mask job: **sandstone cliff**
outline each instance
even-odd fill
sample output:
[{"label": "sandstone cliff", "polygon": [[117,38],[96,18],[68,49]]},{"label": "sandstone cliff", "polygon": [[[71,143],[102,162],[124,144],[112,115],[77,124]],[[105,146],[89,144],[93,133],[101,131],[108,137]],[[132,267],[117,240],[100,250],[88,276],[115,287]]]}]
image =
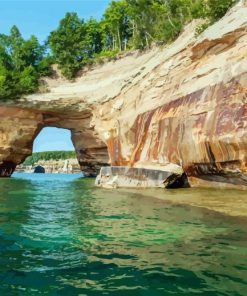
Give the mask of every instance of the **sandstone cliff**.
[{"label": "sandstone cliff", "polygon": [[36,162],[32,165],[28,165],[22,164],[16,167],[16,171],[23,172],[33,172],[34,168],[38,165],[38,166],[42,166],[45,170],[46,173],[80,173],[80,168],[78,162],[76,158],[67,158],[69,159],[61,160],[63,159],[57,160],[40,160]]},{"label": "sandstone cliff", "polygon": [[[17,102],[0,103],[0,175],[10,175],[17,164],[21,163],[32,151],[32,142],[42,128],[48,126],[69,128],[82,170],[92,173],[101,166],[109,163],[113,166],[128,167],[148,170],[185,172],[191,186],[206,186],[247,188],[247,1],[240,1],[227,15],[196,38],[195,33],[197,22],[189,24],[179,38],[172,44],[163,48],[156,48],[144,53],[132,52],[119,59],[94,68],[85,73],[73,83],[60,79],[47,81],[50,91],[44,94],[35,94]],[[132,172],[130,177],[139,179],[139,175]],[[146,173],[141,172],[143,179]]]}]

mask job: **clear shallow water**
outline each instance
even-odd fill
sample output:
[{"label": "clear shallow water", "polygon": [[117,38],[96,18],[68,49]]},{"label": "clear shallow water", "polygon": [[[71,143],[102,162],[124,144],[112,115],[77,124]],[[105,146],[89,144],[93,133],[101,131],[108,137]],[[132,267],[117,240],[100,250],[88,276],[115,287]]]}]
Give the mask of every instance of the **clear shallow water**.
[{"label": "clear shallow water", "polygon": [[150,296],[163,295],[236,295],[247,296],[247,233],[246,220],[229,217],[205,210],[168,204],[162,201],[133,194],[92,188],[93,180],[82,179],[79,175],[49,175],[15,174],[14,178],[0,180],[0,295],[126,295],[131,296],[146,295]]}]

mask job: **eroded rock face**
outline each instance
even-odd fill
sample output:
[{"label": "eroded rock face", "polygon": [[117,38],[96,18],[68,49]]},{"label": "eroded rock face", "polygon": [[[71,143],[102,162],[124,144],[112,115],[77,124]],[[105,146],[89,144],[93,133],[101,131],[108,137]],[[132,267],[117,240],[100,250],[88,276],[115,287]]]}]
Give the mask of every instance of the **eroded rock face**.
[{"label": "eroded rock face", "polygon": [[15,166],[31,153],[33,140],[41,129],[46,126],[62,127],[70,129],[81,168],[91,174],[95,174],[99,167],[108,163],[114,166],[119,166],[173,172],[173,167],[180,167],[186,174],[191,186],[206,186],[247,188],[247,12],[246,1],[241,1],[220,21],[208,29],[199,37],[195,39],[195,29],[199,22],[192,22],[174,43],[164,48],[155,48],[145,53],[134,52],[126,55],[118,60],[110,62],[87,71],[73,83],[67,82],[62,79],[46,80],[51,92],[44,94],[36,94],[17,102],[0,103],[0,175],[10,175]]},{"label": "eroded rock face", "polygon": [[90,122],[92,119],[92,113],[86,109],[82,112],[77,112],[73,111],[65,112],[58,111],[54,112],[52,106],[50,107],[51,111],[27,108],[4,106],[0,106],[0,113],[1,118],[0,125],[0,176],[10,176],[14,171],[16,165],[22,163],[28,155],[32,154],[33,141],[41,130],[43,128],[53,126],[51,127],[65,128],[71,130],[72,141],[74,145],[78,160],[82,170],[89,176],[95,176],[101,166],[108,165],[109,159],[106,145],[99,137],[97,133],[90,126]]}]

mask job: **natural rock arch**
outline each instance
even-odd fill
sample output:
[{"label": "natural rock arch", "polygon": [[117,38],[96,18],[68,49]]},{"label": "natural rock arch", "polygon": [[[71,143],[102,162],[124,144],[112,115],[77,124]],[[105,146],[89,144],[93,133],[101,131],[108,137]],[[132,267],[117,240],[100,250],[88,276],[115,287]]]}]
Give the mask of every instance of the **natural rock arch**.
[{"label": "natural rock arch", "polygon": [[95,176],[101,167],[109,164],[109,158],[106,144],[98,137],[94,129],[90,128],[90,122],[92,114],[87,112],[72,113],[52,112],[43,112],[38,110],[12,107],[1,107],[1,111],[4,115],[4,128],[3,125],[3,121],[0,130],[5,132],[0,134],[1,138],[1,156],[4,160],[0,165],[0,176],[7,177],[13,173],[17,165],[22,163],[26,157],[32,154],[33,142],[43,128],[48,127],[55,127],[71,130],[71,139],[74,146],[78,161],[82,171],[89,176]]},{"label": "natural rock arch", "polygon": [[174,43],[164,48],[154,48],[144,53],[136,52],[128,53],[123,57],[86,70],[73,82],[66,81],[61,77],[46,80],[48,92],[35,94],[14,102],[0,102],[0,175],[9,176],[17,165],[32,153],[32,143],[40,129],[47,126],[60,127],[70,129],[72,133],[72,138],[82,170],[94,173],[100,166],[108,164],[115,167],[104,169],[117,175],[120,171],[136,186],[142,184],[149,186],[161,185],[154,180],[164,180],[165,172],[181,173],[185,172],[191,186],[239,188],[247,188],[247,39],[247,1],[240,1],[219,21],[205,31],[202,35],[195,37],[195,31],[198,26],[196,21],[188,25],[184,31]]}]

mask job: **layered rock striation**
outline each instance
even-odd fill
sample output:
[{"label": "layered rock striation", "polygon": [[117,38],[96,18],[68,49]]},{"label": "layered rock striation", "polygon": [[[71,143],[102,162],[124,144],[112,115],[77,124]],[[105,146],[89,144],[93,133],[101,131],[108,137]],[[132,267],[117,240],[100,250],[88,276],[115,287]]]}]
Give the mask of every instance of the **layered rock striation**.
[{"label": "layered rock striation", "polygon": [[43,94],[35,94],[18,101],[1,103],[0,110],[0,175],[5,176],[11,175],[16,166],[31,154],[33,141],[41,129],[47,126],[52,126],[70,129],[81,169],[92,175],[102,166],[109,164],[114,167],[115,176],[118,167],[121,176],[124,167],[130,172],[126,181],[122,176],[117,182],[126,186],[133,180],[138,180],[137,186],[162,186],[164,179],[148,184],[150,174],[147,170],[169,172],[168,177],[172,174],[187,176],[190,186],[226,187],[247,188],[247,1],[240,1],[227,15],[196,38],[195,30],[199,22],[195,21],[188,25],[178,39],[171,45],[164,47],[157,47],[145,52],[131,52],[118,59],[87,70],[73,84],[60,78],[46,80],[50,92]]}]

